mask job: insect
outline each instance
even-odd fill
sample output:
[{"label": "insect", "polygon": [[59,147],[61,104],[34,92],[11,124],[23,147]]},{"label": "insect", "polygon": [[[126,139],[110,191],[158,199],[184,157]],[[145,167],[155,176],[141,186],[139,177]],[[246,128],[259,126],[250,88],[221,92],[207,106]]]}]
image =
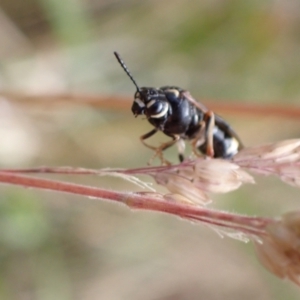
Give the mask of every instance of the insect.
[{"label": "insect", "polygon": [[[234,156],[243,146],[241,141],[238,136],[228,123],[219,116],[210,111],[202,104],[194,99],[188,91],[175,86],[164,86],[160,88],[146,87],[139,87],[118,52],[113,52],[122,67],[135,86],[137,90],[134,95],[134,101],[131,108],[134,116],[145,115],[149,123],[153,125],[154,129],[140,137],[141,142],[147,147],[155,151],[154,155],[150,161],[157,156],[158,156],[163,164],[170,164],[163,156],[163,151],[177,143],[180,163],[184,160],[184,151],[185,145],[184,140],[190,140],[193,151],[197,156],[204,154],[210,157],[228,159]],[[144,141],[159,131],[173,139],[157,147],[151,146]]]}]

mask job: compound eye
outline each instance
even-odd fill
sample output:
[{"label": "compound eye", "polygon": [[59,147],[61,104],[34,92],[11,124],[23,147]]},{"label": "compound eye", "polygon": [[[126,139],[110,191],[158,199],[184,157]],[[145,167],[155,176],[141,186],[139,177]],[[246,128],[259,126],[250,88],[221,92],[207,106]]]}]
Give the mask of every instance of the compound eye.
[{"label": "compound eye", "polygon": [[147,109],[145,112],[146,115],[151,118],[159,118],[166,117],[166,116],[168,113],[169,108],[169,104],[166,102],[165,101],[151,100],[151,101],[147,103]]},{"label": "compound eye", "polygon": [[148,113],[150,116],[159,114],[163,108],[163,105],[161,101],[153,100],[151,100],[147,105],[147,109]]}]

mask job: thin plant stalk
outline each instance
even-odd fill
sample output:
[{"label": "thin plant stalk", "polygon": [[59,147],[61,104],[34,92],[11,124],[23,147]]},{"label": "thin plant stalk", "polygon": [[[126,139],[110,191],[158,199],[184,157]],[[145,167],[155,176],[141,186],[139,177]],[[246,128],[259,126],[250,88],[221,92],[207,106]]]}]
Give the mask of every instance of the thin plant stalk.
[{"label": "thin plant stalk", "polygon": [[185,219],[199,221],[209,224],[213,224],[230,229],[239,230],[248,234],[252,234],[258,236],[263,236],[263,229],[274,220],[268,218],[254,217],[249,217],[241,215],[204,208],[198,206],[188,205],[167,201],[162,198],[160,200],[155,193],[131,193],[119,192],[93,187],[66,182],[52,180],[26,176],[11,172],[4,171],[0,171],[0,182],[17,186],[47,190],[85,196],[95,199],[103,199],[124,204],[133,209],[138,209],[161,212],[171,214]]}]

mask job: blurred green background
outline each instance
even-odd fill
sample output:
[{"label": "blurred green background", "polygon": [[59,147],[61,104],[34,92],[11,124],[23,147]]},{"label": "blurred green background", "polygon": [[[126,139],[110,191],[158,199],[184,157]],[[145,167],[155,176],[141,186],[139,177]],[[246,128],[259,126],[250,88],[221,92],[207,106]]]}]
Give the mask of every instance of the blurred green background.
[{"label": "blurred green background", "polygon": [[[100,95],[133,95],[135,90],[111,52],[119,51],[139,84],[145,86],[177,85],[187,89],[198,99],[215,99],[221,102],[296,105],[300,97],[300,2],[295,0],[226,1],[218,0],[195,1],[187,0],[166,1],[46,0],[0,0],[0,89],[37,94],[68,92],[93,93]],[[140,212],[133,212],[119,205],[56,193],[1,186],[0,209],[0,299],[142,299],[146,300],[215,299],[299,299],[299,290],[292,283],[279,280],[269,273],[257,262],[251,245],[220,237],[208,227],[192,224],[170,216]],[[19,106],[3,96],[0,100],[0,167],[64,166],[129,168],[145,165],[152,153],[141,144],[138,137],[151,128],[145,120],[133,118],[129,103],[127,112],[106,111],[78,105],[46,110],[29,105]],[[275,178],[257,177],[257,186],[244,186],[237,192],[215,197],[214,207],[251,215],[274,216],[299,207],[299,190],[285,185]],[[294,120],[276,118],[271,115],[261,116],[232,114],[225,117],[237,131],[246,145],[255,145],[299,136],[299,124]],[[100,178],[51,176],[53,178],[127,191],[138,189],[123,181]],[[170,150],[166,156],[176,162],[176,151]],[[165,140],[161,134],[153,143]]]}]

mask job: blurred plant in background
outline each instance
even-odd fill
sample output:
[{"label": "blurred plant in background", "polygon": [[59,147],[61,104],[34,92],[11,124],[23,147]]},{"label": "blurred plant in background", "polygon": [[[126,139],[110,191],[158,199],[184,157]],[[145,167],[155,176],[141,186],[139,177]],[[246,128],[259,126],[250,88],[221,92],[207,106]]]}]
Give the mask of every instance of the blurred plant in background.
[{"label": "blurred plant in background", "polygon": [[[138,137],[148,129],[148,123],[132,118],[129,101],[127,111],[97,109],[76,103],[52,105],[51,99],[42,105],[3,96],[5,91],[32,94],[79,93],[95,95],[133,95],[134,89],[116,62],[112,52],[116,50],[122,54],[140,85],[150,86],[177,85],[189,90],[197,98],[209,107],[210,99],[217,99],[221,102],[263,103],[295,105],[300,94],[299,81],[300,73],[299,48],[300,8],[297,1],[148,1],[2,0],[0,6],[0,86],[3,93],[0,102],[0,131],[1,135],[0,162],[2,168],[27,167],[39,165],[93,167],[143,167],[151,154],[139,142]],[[200,299],[254,299],[298,299],[299,293],[292,284],[275,279],[261,268],[247,248],[228,240],[222,240],[200,226],[194,226],[166,216],[142,213],[134,214],[124,208],[77,197],[1,186],[0,215],[0,299]],[[271,178],[266,178],[256,186],[247,186],[214,202],[215,207],[253,215],[276,216],[299,207],[298,190],[290,189]],[[261,117],[232,114],[224,116],[237,131],[246,145],[255,145],[299,136],[298,123],[294,120],[273,118],[271,114]],[[77,182],[120,190],[135,190],[126,183],[83,176],[76,178]],[[176,153],[171,150],[167,154],[175,162]],[[152,143],[162,141],[162,136]],[[57,180],[66,176],[56,175]]]}]

